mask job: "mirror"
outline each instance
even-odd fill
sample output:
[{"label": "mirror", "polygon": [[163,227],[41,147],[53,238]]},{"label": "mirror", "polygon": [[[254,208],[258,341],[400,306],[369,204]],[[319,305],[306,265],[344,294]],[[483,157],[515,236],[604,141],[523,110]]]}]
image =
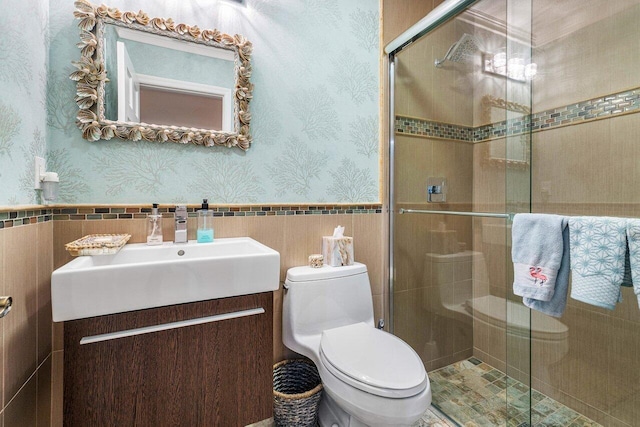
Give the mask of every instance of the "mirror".
[{"label": "mirror", "polygon": [[[530,115],[530,108],[524,105],[507,101],[501,98],[496,98],[490,95],[486,95],[481,98],[482,110],[482,115],[484,126],[489,126],[499,131],[505,141],[505,144],[493,144],[489,141],[483,143],[484,153],[482,157],[485,163],[496,165],[506,165],[525,168],[529,165],[530,151],[530,145],[528,142],[529,134],[523,124],[527,122]],[[508,125],[513,126],[515,122],[522,122],[522,132],[504,136]]]},{"label": "mirror", "polygon": [[84,138],[92,141],[117,137],[130,140],[167,141],[213,146],[238,147],[246,151],[251,145],[249,104],[252,94],[250,55],[252,48],[251,43],[240,35],[231,36],[215,30],[201,30],[197,27],[174,23],[171,19],[155,18],[151,19],[143,12],[122,12],[117,9],[93,5],[85,0],[75,1],[75,16],[79,19],[81,59],[73,64],[78,68],[70,77],[78,83],[76,101],[80,109],[77,116],[77,123],[83,133]]}]

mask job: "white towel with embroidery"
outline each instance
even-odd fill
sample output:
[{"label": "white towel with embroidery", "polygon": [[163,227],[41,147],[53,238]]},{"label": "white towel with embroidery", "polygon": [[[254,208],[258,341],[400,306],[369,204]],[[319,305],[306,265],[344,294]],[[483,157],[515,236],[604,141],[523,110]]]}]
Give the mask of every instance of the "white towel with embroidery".
[{"label": "white towel with embroidery", "polygon": [[563,238],[563,230],[567,227],[568,218],[564,216],[545,214],[517,214],[514,218],[512,229],[512,258],[514,265],[514,277],[513,290],[516,295],[540,301],[550,301],[554,294],[556,286],[556,279],[561,266],[566,245]]}]

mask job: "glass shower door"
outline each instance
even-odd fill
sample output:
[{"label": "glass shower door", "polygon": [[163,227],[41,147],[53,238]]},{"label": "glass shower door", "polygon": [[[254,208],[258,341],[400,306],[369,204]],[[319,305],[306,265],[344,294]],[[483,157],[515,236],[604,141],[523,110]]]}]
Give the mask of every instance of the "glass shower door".
[{"label": "glass shower door", "polygon": [[[447,20],[395,55],[393,104],[395,129],[392,147],[392,232],[392,302],[393,332],[412,346],[422,359],[431,379],[434,406],[460,425],[472,422],[489,426],[516,425],[531,421],[530,361],[530,313],[511,293],[510,212],[529,212],[530,174],[530,137],[526,123],[530,109],[530,81],[524,77],[524,67],[530,63],[530,8],[503,0],[480,0],[463,12]],[[508,74],[507,63],[516,57],[523,75]]]}]

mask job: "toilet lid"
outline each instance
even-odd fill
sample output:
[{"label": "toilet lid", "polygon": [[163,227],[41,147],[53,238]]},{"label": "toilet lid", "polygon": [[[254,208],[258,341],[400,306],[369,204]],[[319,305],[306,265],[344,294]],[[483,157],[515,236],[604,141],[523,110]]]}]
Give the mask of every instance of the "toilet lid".
[{"label": "toilet lid", "polygon": [[398,398],[413,396],[423,391],[428,383],[428,379],[423,363],[415,351],[407,344],[395,336],[362,323],[350,325],[323,331],[320,347],[322,359],[327,369],[346,382],[360,389],[376,395]]}]

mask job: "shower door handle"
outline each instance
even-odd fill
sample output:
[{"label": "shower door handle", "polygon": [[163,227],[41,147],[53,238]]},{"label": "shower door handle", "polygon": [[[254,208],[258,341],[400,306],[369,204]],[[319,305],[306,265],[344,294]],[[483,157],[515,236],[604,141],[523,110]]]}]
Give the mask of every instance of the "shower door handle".
[{"label": "shower door handle", "polygon": [[12,305],[12,297],[10,296],[3,296],[1,297],[0,298],[0,318],[4,317],[5,316],[10,312]]}]

